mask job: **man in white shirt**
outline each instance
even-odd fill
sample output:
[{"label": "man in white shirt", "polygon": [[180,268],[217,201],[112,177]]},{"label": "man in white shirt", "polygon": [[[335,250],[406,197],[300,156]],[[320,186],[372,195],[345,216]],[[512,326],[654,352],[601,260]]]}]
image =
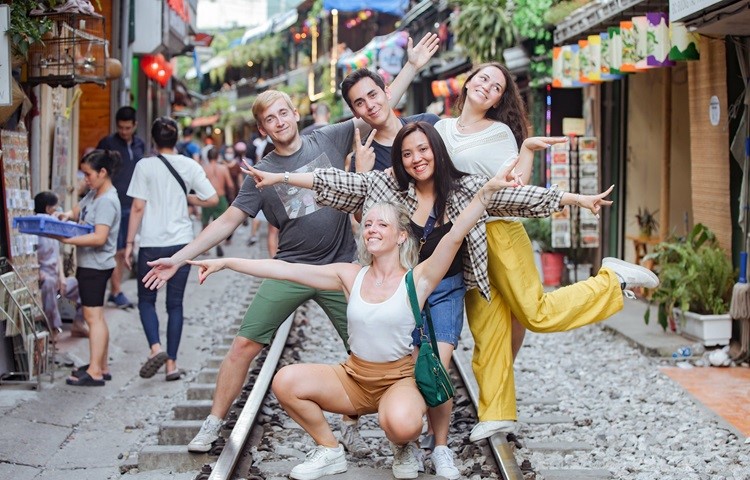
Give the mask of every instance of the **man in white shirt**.
[{"label": "man in white shirt", "polygon": [[[125,254],[128,267],[132,268],[132,255],[136,234],[140,228],[140,247],[138,257],[138,277],[142,278],[150,269],[146,262],[174,254],[193,240],[193,227],[188,212],[188,204],[203,207],[211,207],[218,204],[219,198],[201,166],[191,159],[177,153],[175,147],[178,136],[177,125],[171,118],[161,117],[154,121],[152,128],[152,136],[159,152],[157,156],[144,158],[137,164],[127,192],[128,196],[133,197]],[[183,296],[189,273],[189,265],[184,265],[168,282],[166,303],[168,315],[167,340],[167,352],[162,351],[159,335],[159,324],[155,306],[157,292],[144,287],[143,282],[138,282],[138,306],[141,320],[150,348],[150,354],[139,372],[141,377],[150,378],[166,363],[166,381],[177,380],[182,375],[176,364],[183,322]]]}]

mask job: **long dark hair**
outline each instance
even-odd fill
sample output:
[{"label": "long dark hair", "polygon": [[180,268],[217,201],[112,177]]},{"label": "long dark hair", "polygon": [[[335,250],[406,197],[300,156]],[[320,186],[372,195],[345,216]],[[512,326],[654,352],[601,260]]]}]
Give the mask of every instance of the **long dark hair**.
[{"label": "long dark hair", "polygon": [[497,62],[491,62],[478,65],[468,75],[455,104],[455,108],[459,116],[465,103],[468,82],[480,71],[486,67],[493,67],[499,69],[505,78],[506,85],[498,105],[491,108],[486,112],[484,117],[507,124],[513,133],[519,149],[524,140],[528,137],[528,126],[529,122],[526,107],[521,97],[520,92],[508,69],[503,65]]},{"label": "long dark hair", "polygon": [[436,195],[435,207],[438,224],[442,223],[448,199],[451,192],[459,188],[458,179],[468,174],[457,169],[450,158],[445,145],[437,130],[430,124],[426,122],[414,122],[406,125],[400,130],[394,140],[391,150],[393,173],[402,192],[408,189],[409,183],[415,180],[405,171],[402,159],[402,145],[405,138],[409,135],[418,131],[423,133],[427,138],[433,153],[434,163],[434,173],[432,179],[434,183]]}]

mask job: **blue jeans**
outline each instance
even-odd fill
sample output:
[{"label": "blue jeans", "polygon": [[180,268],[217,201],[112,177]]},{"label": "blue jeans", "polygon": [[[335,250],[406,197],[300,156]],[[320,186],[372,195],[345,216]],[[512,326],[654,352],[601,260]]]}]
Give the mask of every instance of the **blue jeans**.
[{"label": "blue jeans", "polygon": [[[430,308],[431,316],[437,342],[452,344],[456,348],[463,325],[464,297],[466,289],[462,272],[452,276],[443,278],[431,295],[426,300]],[[417,346],[421,345],[420,333],[416,328],[412,333],[413,344]],[[422,318],[425,323],[425,331],[427,334],[426,316],[423,310]]]},{"label": "blue jeans", "polygon": [[[146,288],[141,280],[150,269],[147,262],[162,258],[169,257],[184,247],[184,245],[163,247],[141,247],[138,254],[138,306],[141,320],[149,345],[160,344],[159,329],[159,323],[155,305],[158,291]],[[176,360],[183,326],[183,298],[190,269],[190,265],[186,264],[178,270],[172,278],[167,282],[166,293],[166,307],[168,315],[167,334],[167,352],[169,359]]]}]

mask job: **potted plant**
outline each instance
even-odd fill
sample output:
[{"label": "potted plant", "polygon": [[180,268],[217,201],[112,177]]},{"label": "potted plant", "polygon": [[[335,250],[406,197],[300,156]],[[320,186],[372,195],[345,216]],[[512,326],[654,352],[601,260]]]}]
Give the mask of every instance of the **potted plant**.
[{"label": "potted plant", "polygon": [[[650,303],[657,303],[659,324],[665,329],[669,326],[674,330],[680,328],[682,333],[700,340],[706,345],[726,345],[731,337],[731,319],[728,313],[734,278],[733,267],[726,253],[719,245],[714,234],[702,224],[697,224],[685,239],[674,239],[660,243],[646,258],[654,261],[656,271],[660,279],[660,285],[653,291]],[[647,309],[644,316],[645,323],[649,322],[650,310]]]},{"label": "potted plant", "polygon": [[553,251],[551,243],[551,220],[548,216],[547,218],[527,218],[522,220],[523,224],[530,239],[535,242],[541,253],[541,263],[542,267],[543,283],[548,286],[559,286],[561,282],[562,274],[564,266],[564,254]]},{"label": "potted plant", "polygon": [[644,208],[639,207],[636,215],[636,219],[639,229],[640,235],[647,238],[651,237],[658,229],[658,222],[655,215],[658,213],[658,209],[652,212],[650,212],[648,208],[644,207]]}]

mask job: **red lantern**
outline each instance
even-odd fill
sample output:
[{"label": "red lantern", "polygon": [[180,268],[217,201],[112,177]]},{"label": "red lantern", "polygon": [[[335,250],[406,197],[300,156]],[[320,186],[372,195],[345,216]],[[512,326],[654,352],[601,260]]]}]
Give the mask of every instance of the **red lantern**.
[{"label": "red lantern", "polygon": [[163,87],[165,87],[172,75],[172,67],[161,53],[156,55],[144,55],[142,59],[142,69],[147,77],[158,82]]}]

